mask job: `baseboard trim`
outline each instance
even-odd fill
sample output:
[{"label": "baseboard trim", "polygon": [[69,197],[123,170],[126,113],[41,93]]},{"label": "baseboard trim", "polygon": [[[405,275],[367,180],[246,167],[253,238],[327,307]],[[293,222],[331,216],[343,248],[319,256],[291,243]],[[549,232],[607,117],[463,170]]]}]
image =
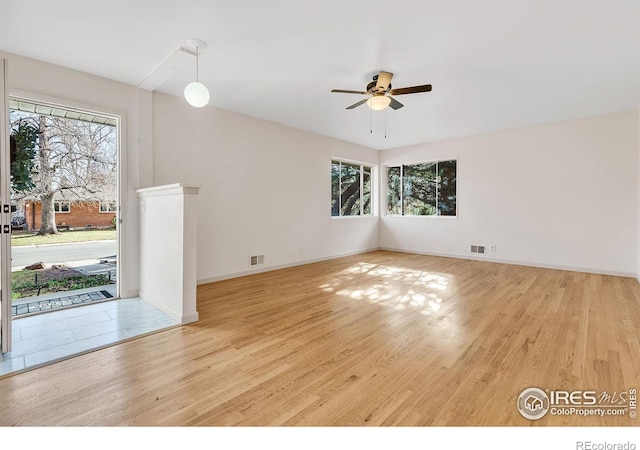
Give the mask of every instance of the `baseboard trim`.
[{"label": "baseboard trim", "polygon": [[199,315],[197,311],[196,312],[189,314],[183,315],[182,322],[181,320],[182,325],[185,325],[190,323],[197,322],[199,318]]},{"label": "baseboard trim", "polygon": [[453,258],[523,266],[568,271],[625,277],[630,278],[636,278],[640,284],[640,274],[629,272],[613,271],[602,269],[597,269],[574,266],[570,266],[511,260],[478,256],[473,255],[433,252],[428,252],[387,247],[377,247],[322,257],[283,264],[252,269],[245,271],[229,273],[223,275],[199,279],[197,281],[197,285],[199,285],[261,273],[300,266],[360,254],[366,253],[379,250],[421,255]]},{"label": "baseboard trim", "polygon": [[140,295],[139,290],[131,290],[133,291],[128,291],[123,294],[124,293],[120,293],[120,298],[127,298],[140,297]]},{"label": "baseboard trim", "polygon": [[376,247],[356,251],[338,254],[317,258],[304,260],[291,263],[262,267],[239,272],[235,272],[218,276],[203,278],[197,280],[197,285],[200,285],[250,275],[288,268],[289,268],[331,260],[343,257],[351,256],[370,252],[380,250],[380,249]]},{"label": "baseboard trim", "polygon": [[149,303],[158,309],[162,311],[168,315],[182,325],[198,321],[198,311],[188,314],[182,314],[153,299],[146,296],[144,292],[140,292],[140,298]]},{"label": "baseboard trim", "polygon": [[451,258],[484,261],[488,262],[523,266],[568,271],[625,277],[637,278],[640,283],[640,277],[636,273],[628,272],[612,271],[604,269],[598,269],[550,264],[522,261],[507,260],[480,256],[432,252],[427,252],[401,249],[386,247],[380,247],[379,250],[391,251],[395,252],[433,256],[447,257]]}]

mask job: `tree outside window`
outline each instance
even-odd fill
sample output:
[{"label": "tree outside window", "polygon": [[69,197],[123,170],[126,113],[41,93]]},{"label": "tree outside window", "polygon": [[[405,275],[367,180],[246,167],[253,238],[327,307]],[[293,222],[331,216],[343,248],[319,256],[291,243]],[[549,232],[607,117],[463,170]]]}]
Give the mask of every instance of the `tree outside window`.
[{"label": "tree outside window", "polygon": [[391,215],[440,216],[457,216],[457,160],[445,160],[407,165],[392,166],[387,168],[387,214]]},{"label": "tree outside window", "polygon": [[372,215],[372,168],[366,165],[336,160],[332,160],[331,167],[331,216],[347,216]]}]

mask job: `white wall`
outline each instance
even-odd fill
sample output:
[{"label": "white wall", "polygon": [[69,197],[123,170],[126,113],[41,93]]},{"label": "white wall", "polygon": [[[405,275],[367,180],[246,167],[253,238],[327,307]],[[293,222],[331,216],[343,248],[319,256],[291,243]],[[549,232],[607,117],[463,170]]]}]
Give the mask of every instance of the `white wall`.
[{"label": "white wall", "polygon": [[152,182],[152,161],[151,94],[132,86],[62,67],[53,65],[0,51],[0,58],[9,59],[9,94],[23,96],[37,100],[54,102],[73,107],[85,107],[103,112],[121,115],[123,119],[122,133],[121,166],[124,172],[121,178],[123,182],[122,205],[123,232],[121,233],[120,278],[121,296],[135,296],[138,291],[138,217],[136,188],[150,186]]},{"label": "white wall", "polygon": [[639,251],[638,208],[638,110],[614,114],[383,151],[380,160],[380,166],[458,156],[458,219],[382,216],[380,227],[380,247],[470,258],[469,244],[497,245],[497,252],[487,254],[486,259],[548,267],[554,267],[633,276],[637,273]]},{"label": "white wall", "polygon": [[330,161],[332,156],[377,164],[379,156],[377,151],[273,123],[210,107],[199,109],[188,106],[184,100],[155,92],[153,97],[154,155],[154,181],[157,185],[176,183],[200,186],[198,216],[198,281],[203,282],[256,271],[248,266],[249,255],[265,254],[264,270],[378,248],[378,220],[374,217],[331,219],[330,214]]}]

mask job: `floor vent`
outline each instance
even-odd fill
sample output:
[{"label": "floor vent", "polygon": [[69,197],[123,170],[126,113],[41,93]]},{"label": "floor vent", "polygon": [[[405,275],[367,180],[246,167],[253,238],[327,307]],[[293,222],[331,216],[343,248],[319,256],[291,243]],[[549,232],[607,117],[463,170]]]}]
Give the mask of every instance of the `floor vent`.
[{"label": "floor vent", "polygon": [[249,259],[249,263],[250,267],[264,265],[264,255],[256,255],[254,256],[250,256]]},{"label": "floor vent", "polygon": [[470,250],[471,253],[480,254],[485,254],[485,246],[477,245],[471,245]]}]

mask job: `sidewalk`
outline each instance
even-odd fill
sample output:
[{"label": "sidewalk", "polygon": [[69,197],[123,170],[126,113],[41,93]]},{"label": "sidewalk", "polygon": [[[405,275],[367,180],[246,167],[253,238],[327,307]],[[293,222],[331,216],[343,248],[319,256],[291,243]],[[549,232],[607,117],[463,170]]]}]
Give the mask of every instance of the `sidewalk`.
[{"label": "sidewalk", "polygon": [[78,245],[94,243],[103,243],[116,241],[113,239],[107,239],[105,240],[95,240],[75,242],[60,243],[40,244],[16,245],[12,245],[12,249],[23,248],[37,248],[48,247],[59,246]]}]

